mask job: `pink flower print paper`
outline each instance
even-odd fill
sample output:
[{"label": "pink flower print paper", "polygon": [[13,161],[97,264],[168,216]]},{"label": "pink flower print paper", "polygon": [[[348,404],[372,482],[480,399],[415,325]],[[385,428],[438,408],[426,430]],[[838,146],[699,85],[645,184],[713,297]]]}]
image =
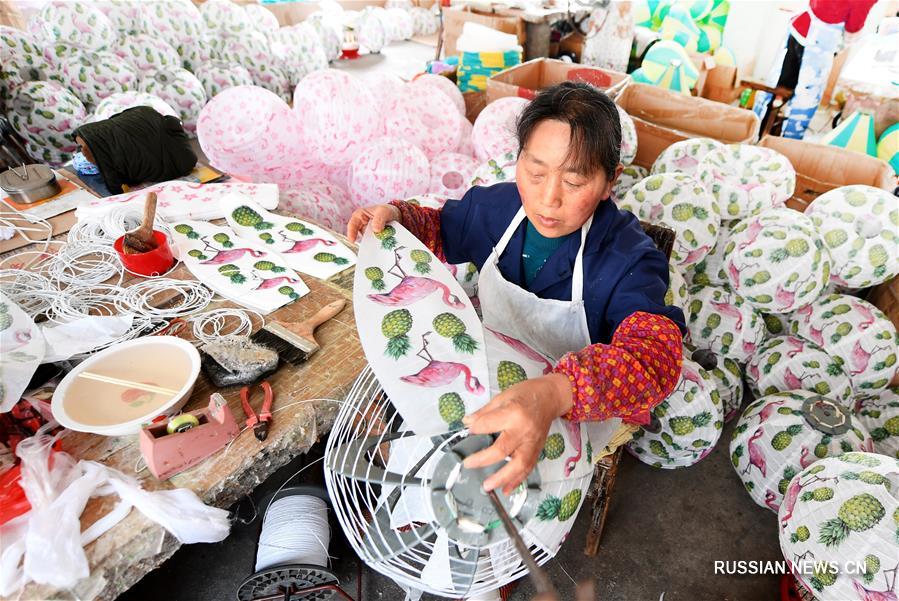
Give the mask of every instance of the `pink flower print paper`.
[{"label": "pink flower print paper", "polygon": [[442,92],[437,92],[433,85],[411,83],[405,85],[394,94],[386,110],[383,121],[383,131],[388,136],[400,138],[407,141],[421,149],[429,159],[454,150],[458,147],[462,131],[460,121],[464,118],[458,111],[452,99]]},{"label": "pink flower print paper", "polygon": [[372,204],[383,203],[427,192],[429,187],[430,165],[426,156],[419,148],[404,140],[393,138],[381,138],[368,145],[356,158],[352,164],[351,191],[353,201],[356,206],[364,206]]},{"label": "pink flower print paper", "polygon": [[335,231],[345,232],[347,224],[355,207],[348,193],[341,187],[327,180],[321,179],[306,179],[294,184],[280,186],[280,200],[279,209],[284,213],[313,220]]},{"label": "pink flower print paper", "polygon": [[529,101],[522,98],[512,97],[504,97],[493,102],[486,106],[475,121],[472,133],[472,139],[478,159],[485,162],[491,158],[511,152],[517,154],[518,148],[516,129],[516,120]]},{"label": "pink flower print paper", "polygon": [[428,193],[449,198],[460,199],[470,187],[470,182],[479,165],[474,157],[452,152],[439,155],[432,160],[430,165],[431,175]]}]

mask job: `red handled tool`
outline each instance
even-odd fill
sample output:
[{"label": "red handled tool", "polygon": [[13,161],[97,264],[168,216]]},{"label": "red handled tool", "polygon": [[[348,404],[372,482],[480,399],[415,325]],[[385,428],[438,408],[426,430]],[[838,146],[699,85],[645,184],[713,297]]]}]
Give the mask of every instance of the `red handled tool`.
[{"label": "red handled tool", "polygon": [[263,381],[260,385],[264,394],[264,401],[258,418],[249,402],[250,396],[250,389],[247,385],[241,389],[240,394],[241,401],[244,413],[247,417],[246,426],[253,428],[255,437],[260,441],[266,440],[272,415],[271,408],[274,398],[274,394],[270,385],[267,381]]}]

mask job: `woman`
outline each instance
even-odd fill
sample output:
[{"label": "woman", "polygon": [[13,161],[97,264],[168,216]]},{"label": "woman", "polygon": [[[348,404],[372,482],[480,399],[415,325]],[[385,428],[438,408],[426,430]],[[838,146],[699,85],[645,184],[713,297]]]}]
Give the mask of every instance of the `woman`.
[{"label": "woman", "polygon": [[402,223],[441,259],[451,263],[474,262],[479,270],[478,295],[485,325],[521,340],[558,362],[552,373],[510,387],[463,421],[473,434],[500,433],[492,446],[466,459],[466,467],[482,467],[510,458],[507,464],[484,482],[485,489],[501,488],[507,493],[523,481],[535,466],[553,420],[560,416],[575,420],[605,420],[616,416],[636,425],[648,423],[651,409],[671,393],[679,379],[682,354],[682,332],[686,332],[682,311],[663,303],[668,284],[667,260],[645,233],[632,213],[619,211],[609,197],[619,172],[620,124],[616,106],[606,95],[587,84],[568,82],[543,90],[524,110],[518,121],[519,156],[515,182],[470,189],[460,201],[448,201],[441,210],[422,208],[400,201],[356,210],[347,227],[351,241],[370,224],[377,233],[390,221]]}]

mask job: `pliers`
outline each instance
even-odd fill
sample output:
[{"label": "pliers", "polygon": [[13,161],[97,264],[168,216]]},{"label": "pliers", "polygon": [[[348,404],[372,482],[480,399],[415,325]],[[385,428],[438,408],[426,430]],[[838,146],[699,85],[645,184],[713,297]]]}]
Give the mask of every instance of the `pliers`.
[{"label": "pliers", "polygon": [[241,401],[244,413],[247,417],[246,424],[247,428],[252,427],[256,438],[260,441],[266,440],[272,415],[271,408],[274,398],[274,394],[270,385],[267,381],[263,381],[260,385],[264,394],[264,400],[260,413],[258,417],[250,405],[249,401],[250,395],[250,389],[247,385],[241,389],[240,394]]}]

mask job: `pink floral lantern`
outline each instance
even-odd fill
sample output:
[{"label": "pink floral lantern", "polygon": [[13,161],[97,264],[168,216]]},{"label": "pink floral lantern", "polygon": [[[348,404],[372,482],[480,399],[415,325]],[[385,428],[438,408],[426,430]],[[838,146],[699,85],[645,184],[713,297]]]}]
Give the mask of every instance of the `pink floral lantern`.
[{"label": "pink floral lantern", "polygon": [[464,119],[459,113],[453,101],[445,94],[436,91],[434,86],[412,84],[405,85],[394,94],[385,112],[383,123],[383,131],[385,135],[401,138],[419,147],[429,159],[458,148],[461,131],[460,121]]},{"label": "pink floral lantern", "polygon": [[418,148],[407,141],[396,138],[381,138],[368,146],[356,158],[352,165],[351,184],[350,192],[354,203],[359,206],[388,202],[392,200],[405,198],[428,192],[430,165],[424,153]]},{"label": "pink floral lantern", "polygon": [[346,191],[339,187],[325,180],[309,180],[294,186],[280,186],[279,191],[280,200],[279,210],[301,217],[309,218],[341,233],[345,231],[347,223],[355,208]]},{"label": "pink floral lantern", "polygon": [[470,156],[476,157],[476,151],[472,139],[473,125],[467,118],[460,120],[460,125],[461,131],[459,144],[456,150],[456,152]]},{"label": "pink floral lantern", "polygon": [[518,148],[516,129],[516,120],[529,101],[525,99],[516,97],[505,97],[487,105],[475,121],[472,133],[472,139],[477,158],[484,163],[491,158],[509,152],[517,152]]},{"label": "pink floral lantern", "polygon": [[479,166],[479,162],[471,156],[452,152],[439,155],[431,161],[431,177],[429,193],[440,196],[457,199],[461,198],[470,187],[470,180]]},{"label": "pink floral lantern", "polygon": [[310,73],[295,88],[293,109],[302,124],[303,145],[322,162],[336,166],[349,164],[376,134],[379,122],[378,112],[373,95],[362,82],[341,71],[330,69]]},{"label": "pink floral lantern", "polygon": [[455,104],[461,115],[466,115],[466,107],[464,98],[458,86],[448,78],[443,76],[428,73],[424,73],[416,77],[413,81],[413,85],[421,85],[430,86],[439,90],[445,95]]}]

